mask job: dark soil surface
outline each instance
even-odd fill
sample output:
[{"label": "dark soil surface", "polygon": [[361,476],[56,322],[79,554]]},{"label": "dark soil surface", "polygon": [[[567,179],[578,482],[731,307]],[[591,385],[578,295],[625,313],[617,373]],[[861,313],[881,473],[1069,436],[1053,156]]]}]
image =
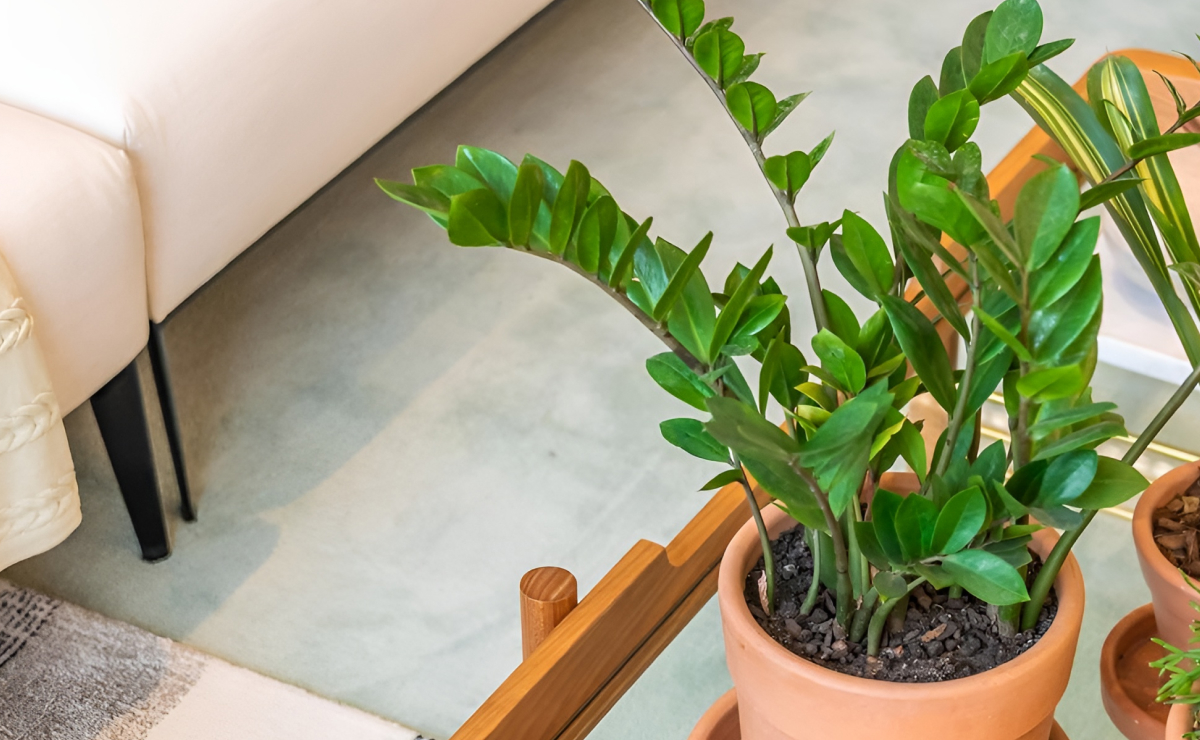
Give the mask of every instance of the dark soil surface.
[{"label": "dark soil surface", "polygon": [[1200,578],[1200,478],[1185,491],[1154,512],[1153,519],[1154,539],[1160,551],[1174,566],[1183,570],[1194,578]]},{"label": "dark soil surface", "polygon": [[[768,618],[760,604],[759,585],[763,564],[761,557],[747,577],[745,592],[747,605],[758,623],[776,642],[797,655],[822,666],[849,675],[906,683],[933,682],[976,675],[1009,661],[1031,648],[1050,627],[1058,606],[1053,591],[1034,630],[1007,637],[1001,636],[986,604],[965,593],[961,599],[953,599],[926,586],[918,587],[911,596],[902,631],[885,635],[879,657],[874,659],[867,657],[865,644],[852,643],[835,619],[834,594],[822,587],[816,608],[806,617],[799,612],[812,579],[813,558],[803,539],[803,528],[798,526],[777,538],[772,547],[777,565],[776,612]],[[1030,566],[1029,584],[1041,565],[1036,559]]]}]

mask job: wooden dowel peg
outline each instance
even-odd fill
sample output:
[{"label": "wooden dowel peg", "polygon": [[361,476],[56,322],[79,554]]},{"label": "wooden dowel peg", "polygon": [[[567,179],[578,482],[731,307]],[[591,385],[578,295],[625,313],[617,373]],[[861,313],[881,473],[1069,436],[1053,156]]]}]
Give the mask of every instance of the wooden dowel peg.
[{"label": "wooden dowel peg", "polygon": [[520,607],[522,635],[523,658],[527,659],[552,631],[577,605],[577,583],[575,577],[567,570],[556,567],[542,567],[527,572],[520,581],[521,602]]}]

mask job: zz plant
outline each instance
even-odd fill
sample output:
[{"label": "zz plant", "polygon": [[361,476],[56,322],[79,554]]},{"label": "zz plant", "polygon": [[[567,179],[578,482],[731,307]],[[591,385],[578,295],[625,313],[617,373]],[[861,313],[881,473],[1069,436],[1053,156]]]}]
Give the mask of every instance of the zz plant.
[{"label": "zz plant", "polygon": [[[459,247],[503,247],[562,264],[606,292],[663,341],[668,351],[647,360],[648,373],[666,392],[709,417],[664,420],[662,436],[694,456],[727,466],[704,489],[738,483],[745,493],[763,542],[766,610],[774,605],[774,568],[766,530],[751,487],[754,480],[802,526],[815,561],[815,578],[801,611],[811,612],[823,585],[835,595],[837,621],[874,656],[880,648],[889,614],[919,585],[970,593],[992,606],[1002,628],[1013,632],[1034,627],[1072,540],[1049,555],[1035,579],[1029,578],[1031,535],[1045,524],[1080,532],[1095,510],[1123,502],[1147,484],[1130,465],[1182,400],[1174,401],[1122,461],[1099,455],[1094,447],[1126,432],[1113,404],[1093,401],[1089,383],[1095,363],[1102,302],[1099,259],[1094,254],[1100,220],[1080,213],[1105,199],[1132,196],[1125,181],[1081,194],[1073,173],[1055,162],[1024,185],[1009,223],[990,194],[979,147],[971,141],[983,104],[1021,93],[1046,75],[1042,63],[1071,45],[1069,40],[1041,44],[1042,14],[1035,0],[1008,0],[971,22],[961,46],[950,51],[938,78],[918,81],[910,99],[907,140],[892,160],[884,196],[890,241],[861,216],[848,210],[827,222],[801,224],[794,204],[832,142],[832,134],[809,150],[767,154],[766,140],[802,102],[804,94],[782,97],[751,79],[763,54],[748,54],[729,17],[705,21],[703,0],[637,0],[709,86],[747,144],[783,214],[787,237],[795,244],[817,330],[804,346],[793,335],[789,304],[768,272],[771,247],[751,266],[737,265],[721,283],[711,283],[700,268],[713,240],[711,232],[689,251],[651,233],[652,219],[635,217],[578,161],[563,172],[528,154],[519,165],[492,151],[460,146],[454,163],[414,169],[412,183],[377,181],[390,197],[425,211]],[[918,423],[902,412],[918,393],[928,393],[946,412],[950,422],[928,458]],[[1003,396],[1013,441],[979,449],[980,408],[998,388]],[[825,254],[849,284],[877,307],[861,320],[842,297],[821,287],[819,267]],[[918,475],[921,490],[906,496],[876,488],[882,474],[902,459]],[[944,322],[966,346],[964,367],[955,371],[938,331]],[[949,283],[958,281],[971,292],[966,316]],[[742,370],[757,368],[754,386]]]}]

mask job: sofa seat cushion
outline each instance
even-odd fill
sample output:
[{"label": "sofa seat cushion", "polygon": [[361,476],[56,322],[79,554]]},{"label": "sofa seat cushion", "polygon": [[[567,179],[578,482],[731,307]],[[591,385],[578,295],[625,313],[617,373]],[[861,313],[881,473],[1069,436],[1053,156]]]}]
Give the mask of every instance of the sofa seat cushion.
[{"label": "sofa seat cushion", "polygon": [[145,221],[149,298],[152,318],[159,321],[222,267],[546,4],[548,0],[209,0],[205,2],[162,2],[158,0],[42,0],[0,7],[0,101],[67,123],[128,152],[137,178]]},{"label": "sofa seat cushion", "polygon": [[137,191],[127,156],[120,150],[65,125],[0,104],[0,253],[8,263],[34,327],[63,414],[81,404],[139,354],[148,337],[142,226]]}]

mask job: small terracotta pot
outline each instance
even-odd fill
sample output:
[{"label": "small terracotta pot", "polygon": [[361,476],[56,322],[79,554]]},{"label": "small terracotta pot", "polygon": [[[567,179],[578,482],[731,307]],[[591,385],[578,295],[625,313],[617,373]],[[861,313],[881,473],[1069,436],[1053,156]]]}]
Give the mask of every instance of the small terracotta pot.
[{"label": "small terracotta pot", "polygon": [[[761,555],[757,531],[751,520],[732,540],[720,565],[718,590],[728,665],[737,693],[742,740],[795,740],[887,737],[891,740],[1046,740],[1051,737],[1054,711],[1067,686],[1080,629],[1084,604],[1083,577],[1074,556],[1067,558],[1055,586],[1059,602],[1057,616],[1046,634],[1030,650],[991,671],[966,678],[923,684],[900,683],[852,677],[822,667],[798,657],[778,644],[759,627],[747,608],[743,594],[745,578]],[[796,524],[779,508],[771,507],[762,513],[773,538]],[[1036,536],[1032,548],[1042,556],[1049,552],[1057,536],[1047,529]]]},{"label": "small terracotta pot", "polygon": [[1165,736],[1166,740],[1180,740],[1185,733],[1192,732],[1195,728],[1194,723],[1193,706],[1184,704],[1177,704],[1172,706],[1168,717]]},{"label": "small terracotta pot", "polygon": [[1200,594],[1187,585],[1182,575],[1159,550],[1153,539],[1153,513],[1186,489],[1200,476],[1200,461],[1182,465],[1154,481],[1142,494],[1135,509],[1132,528],[1134,541],[1143,576],[1151,592],[1159,636],[1173,646],[1186,648],[1192,636],[1190,626],[1200,615],[1191,605],[1191,601],[1200,601]]}]

